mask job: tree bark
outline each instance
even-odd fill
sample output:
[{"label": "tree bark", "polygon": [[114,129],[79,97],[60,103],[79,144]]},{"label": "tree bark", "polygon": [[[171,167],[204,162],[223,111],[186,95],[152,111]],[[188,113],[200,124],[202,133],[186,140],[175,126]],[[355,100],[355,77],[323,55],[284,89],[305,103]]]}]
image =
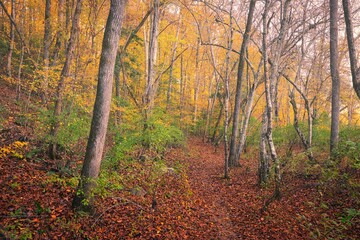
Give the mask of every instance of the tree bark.
[{"label": "tree bark", "polygon": [[273,133],[273,104],[275,85],[275,81],[277,80],[279,64],[284,41],[285,34],[287,29],[287,11],[291,0],[286,0],[282,12],[282,16],[280,30],[278,37],[277,37],[274,49],[275,53],[274,55],[273,62],[270,68],[270,75],[268,79],[267,74],[267,41],[266,43],[267,29],[266,18],[269,5],[268,0],[266,0],[265,5],[264,15],[263,22],[264,31],[263,36],[263,47],[264,69],[264,78],[265,86],[266,104],[267,126],[266,137],[267,139],[270,155],[274,163],[275,175],[275,189],[273,197],[274,199],[278,199],[281,197],[280,190],[281,178],[280,167],[280,163],[277,155],[275,146],[273,140],[272,131]]},{"label": "tree bark", "polygon": [[225,112],[224,127],[224,148],[225,154],[224,163],[224,178],[229,178],[229,161],[228,140],[228,134],[229,114],[229,110],[230,92],[229,88],[230,76],[230,57],[232,49],[233,39],[232,15],[233,5],[233,0],[230,2],[229,27],[228,46],[228,50],[226,54],[225,63],[225,76],[224,80],[225,90],[224,108]]},{"label": "tree bark", "polygon": [[157,89],[157,85],[155,81],[156,75],[156,68],[158,48],[158,39],[160,19],[160,9],[159,11],[160,4],[160,0],[153,0],[153,12],[151,17],[150,32],[149,39],[149,43],[147,47],[147,78],[146,85],[145,94],[143,98],[144,112],[144,129],[147,129],[148,119],[151,115],[154,104],[154,100]]},{"label": "tree bark", "polygon": [[47,101],[47,93],[48,83],[49,63],[50,50],[51,38],[51,0],[46,0],[45,8],[44,27],[43,51],[43,55],[44,73],[44,78],[42,83],[41,92],[41,100],[44,105]]},{"label": "tree bark", "polygon": [[100,61],[98,76],[98,82],[96,98],[93,113],[92,123],[82,170],[81,177],[76,195],[73,201],[73,208],[83,210],[90,211],[92,206],[93,198],[93,190],[96,185],[96,180],[98,176],[104,147],[110,111],[110,107],[115,63],[119,40],[126,2],[126,0],[112,0],[109,14],[106,25],[102,46],[102,51]]},{"label": "tree bark", "polygon": [[179,15],[179,20],[177,29],[176,34],[176,39],[174,45],[173,43],[173,47],[171,57],[171,63],[169,73],[169,80],[167,93],[166,104],[166,109],[169,110],[170,108],[171,102],[170,104],[171,98],[172,89],[173,81],[173,72],[174,62],[175,60],[178,43],[180,29],[181,23],[181,15]]},{"label": "tree bark", "polygon": [[338,145],[339,139],[339,126],[340,104],[340,84],[338,64],[338,53],[339,55],[338,48],[338,0],[330,0],[330,66],[332,82],[332,87],[331,110],[331,130],[330,147],[330,151],[333,155]]},{"label": "tree bark", "polygon": [[[247,131],[249,123],[249,122],[253,108],[253,106],[255,91],[257,88],[260,82],[259,74],[263,64],[263,60],[262,59],[259,63],[257,72],[255,74],[255,70],[253,68],[253,75],[254,81],[248,91],[247,102],[245,111],[245,115],[242,124],[242,128],[240,134],[239,143],[237,147],[237,151],[236,156],[237,161],[240,161],[241,154],[244,149],[246,139],[247,135]],[[249,62],[248,65],[250,64]]]},{"label": "tree bark", "polygon": [[64,22],[64,1],[66,0],[59,0],[58,3],[58,19],[56,37],[56,41],[52,58],[52,61],[51,66],[55,66],[59,57],[60,50],[62,45],[64,32],[62,24],[63,26]]},{"label": "tree bark", "polygon": [[200,42],[200,38],[198,38],[196,49],[196,53],[195,68],[195,79],[194,96],[194,111],[193,122],[196,123],[197,121],[198,104],[199,88],[200,83],[199,64],[200,60],[199,58]]},{"label": "tree bark", "polygon": [[293,108],[294,118],[294,127],[307,153],[308,159],[312,162],[316,161],[315,160],[311,149],[312,145],[313,127],[313,118],[311,106],[308,99],[305,95],[296,84],[292,81],[290,79],[288,76],[282,73],[282,75],[294,88],[301,96],[303,99],[305,103],[305,107],[307,115],[308,129],[308,136],[306,140],[306,138],[302,132],[299,126],[298,114],[298,110],[297,105],[295,100],[295,96],[293,92],[290,92],[290,104],[291,104]]},{"label": "tree bark", "polygon": [[259,156],[259,166],[258,173],[259,181],[259,185],[264,184],[268,182],[269,170],[269,157],[267,152],[266,143],[267,121],[267,117],[266,112],[265,112],[262,117],[262,124],[260,136]]},{"label": "tree bark", "polygon": [[255,10],[256,0],[251,0],[248,14],[247,19],[246,28],[244,34],[240,52],[238,68],[237,76],[237,80],[235,100],[233,116],[233,125],[230,143],[229,163],[230,167],[240,165],[236,157],[237,147],[236,149],[239,130],[240,111],[241,105],[241,96],[243,77],[243,72],[245,64],[245,55],[247,47],[249,40],[251,28],[252,27],[253,17]]},{"label": "tree bark", "polygon": [[348,46],[351,70],[352,77],[353,87],[359,99],[360,99],[360,68],[358,65],[355,45],[353,33],[353,27],[351,13],[350,4],[348,0],[342,0],[346,27],[346,31]]},{"label": "tree bark", "polygon": [[[12,58],[14,46],[15,34],[15,26],[13,22],[11,20],[10,23],[10,35],[9,50],[7,58],[7,73],[8,77],[12,77]],[[11,18],[14,22],[15,20],[15,0],[11,0]]]},{"label": "tree bark", "polygon": [[[306,155],[307,155],[310,162],[314,162],[314,159],[313,154],[311,148],[311,142],[308,141],[302,132],[299,125],[298,114],[298,110],[297,105],[295,99],[295,94],[292,92],[290,92],[290,102],[293,108],[294,118],[294,127],[306,151]],[[311,113],[308,110],[308,114],[310,113],[310,116],[309,116],[311,119]],[[312,124],[307,127],[312,128]]]},{"label": "tree bark", "polygon": [[66,59],[61,73],[56,92],[55,99],[54,117],[54,121],[51,127],[50,134],[52,138],[51,142],[49,146],[49,154],[50,158],[55,159],[57,152],[57,135],[59,130],[60,124],[60,116],[62,111],[63,93],[65,83],[66,79],[70,76],[70,69],[74,54],[75,47],[77,38],[79,31],[80,21],[80,17],[82,9],[82,4],[83,0],[77,0],[77,2],[72,24],[71,32],[66,51]]}]

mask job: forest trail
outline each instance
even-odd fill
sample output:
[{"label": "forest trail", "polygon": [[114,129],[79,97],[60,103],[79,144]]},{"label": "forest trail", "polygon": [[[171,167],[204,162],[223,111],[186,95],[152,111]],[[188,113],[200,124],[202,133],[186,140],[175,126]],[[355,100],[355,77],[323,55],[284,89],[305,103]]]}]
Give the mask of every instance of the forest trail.
[{"label": "forest trail", "polygon": [[[285,193],[281,202],[275,202],[271,204],[267,212],[261,215],[260,210],[266,200],[272,194],[272,187],[266,188],[260,188],[257,184],[257,177],[256,173],[257,159],[250,160],[242,160],[242,167],[231,170],[231,179],[223,179],[224,159],[222,148],[215,149],[211,144],[205,143],[199,138],[192,138],[188,141],[189,153],[189,167],[188,176],[191,188],[195,198],[199,198],[204,202],[204,206],[199,206],[210,218],[217,230],[217,239],[309,239],[309,232],[303,225],[299,217],[302,212],[308,210],[304,202],[298,200],[313,193],[307,189],[298,189],[291,195]],[[296,188],[297,182],[294,182]]]},{"label": "forest trail", "polygon": [[[99,199],[95,216],[75,214],[71,208],[71,202],[75,193],[76,172],[82,157],[64,153],[64,159],[75,159],[69,172],[61,172],[56,162],[48,159],[35,135],[34,129],[21,121],[21,105],[7,100],[16,98],[14,89],[0,82],[0,86],[4,94],[0,96],[0,106],[3,106],[3,125],[0,131],[0,149],[4,155],[0,157],[0,240],[4,235],[9,239],[55,239],[210,239],[218,240],[255,239],[358,239],[360,224],[354,224],[347,232],[350,237],[344,238],[338,236],[344,232],[337,221],[329,225],[329,215],[338,220],[342,209],[338,207],[345,202],[350,206],[354,205],[351,198],[343,198],[344,195],[331,195],[326,199],[316,186],[317,180],[306,178],[299,174],[286,173],[283,168],[282,200],[273,202],[265,213],[261,214],[260,210],[267,199],[272,195],[273,185],[259,187],[257,183],[257,149],[250,149],[241,160],[242,167],[230,170],[230,179],[223,179],[224,159],[222,146],[217,148],[198,137],[190,137],[187,142],[187,147],[174,148],[165,155],[164,162],[168,166],[180,169],[177,174],[166,174],[154,180],[160,181],[156,190],[157,209],[152,208],[153,195],[137,196],[125,190],[113,189]],[[117,169],[126,187],[140,186],[150,193],[153,182],[149,182],[149,173],[154,162],[129,161],[128,165],[119,165]],[[320,232],[325,232],[324,238],[318,237]]]},{"label": "forest trail", "polygon": [[191,187],[196,195],[200,198],[203,199],[209,209],[209,214],[216,225],[218,233],[218,239],[240,239],[233,230],[234,226],[230,218],[229,212],[232,211],[225,204],[226,199],[221,194],[220,190],[225,180],[222,178],[223,160],[224,158],[218,149],[217,152],[210,144],[204,144],[200,139],[192,138],[189,144],[191,153],[194,157],[189,169],[188,175]]}]

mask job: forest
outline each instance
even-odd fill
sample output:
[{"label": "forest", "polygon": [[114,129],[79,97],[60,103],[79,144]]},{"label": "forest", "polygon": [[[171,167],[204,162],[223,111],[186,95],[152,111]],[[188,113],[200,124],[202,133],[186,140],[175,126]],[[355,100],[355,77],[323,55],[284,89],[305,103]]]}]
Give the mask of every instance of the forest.
[{"label": "forest", "polygon": [[360,239],[360,62],[360,1],[340,0],[25,0],[0,0],[0,239],[307,239]]}]

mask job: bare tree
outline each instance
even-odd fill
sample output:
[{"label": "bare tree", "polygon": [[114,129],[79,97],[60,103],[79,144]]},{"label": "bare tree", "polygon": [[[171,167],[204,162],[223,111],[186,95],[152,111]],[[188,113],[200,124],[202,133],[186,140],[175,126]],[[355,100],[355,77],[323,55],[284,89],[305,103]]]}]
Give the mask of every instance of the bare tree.
[{"label": "bare tree", "polygon": [[[278,35],[275,40],[275,44],[272,49],[273,53],[272,63],[270,67],[270,74],[269,78],[266,77],[267,65],[267,55],[266,32],[266,27],[265,32],[263,39],[264,77],[265,86],[266,104],[267,125],[267,129],[266,136],[268,144],[270,156],[274,163],[275,175],[275,189],[274,194],[272,198],[277,199],[281,198],[280,190],[281,176],[280,167],[280,163],[277,154],[272,135],[273,131],[273,108],[274,100],[275,82],[278,78],[279,73],[278,72],[280,62],[281,54],[283,50],[285,40],[285,36],[288,29],[288,11],[291,0],[285,0],[281,14],[281,20],[280,29]],[[268,0],[266,0],[264,12],[268,6]]]},{"label": "bare tree", "polygon": [[233,117],[233,121],[232,132],[231,136],[230,145],[229,162],[230,166],[236,166],[240,164],[237,158],[236,160],[237,146],[237,142],[239,131],[240,125],[239,127],[240,117],[241,101],[241,97],[243,78],[243,74],[245,63],[245,55],[250,36],[251,27],[252,27],[254,11],[255,11],[256,0],[251,0],[250,3],[245,32],[244,33],[240,53],[238,66],[237,79],[236,91],[234,108]]},{"label": "bare tree", "polygon": [[98,76],[98,82],[96,98],[93,113],[92,123],[82,170],[81,177],[78,187],[77,194],[73,201],[73,208],[90,211],[91,209],[93,200],[92,192],[96,184],[96,180],[99,173],[105,141],[109,117],[112,91],[112,85],[115,63],[120,35],[124,12],[127,0],[112,0],[109,14],[106,25],[102,46],[102,51],[100,61]]}]

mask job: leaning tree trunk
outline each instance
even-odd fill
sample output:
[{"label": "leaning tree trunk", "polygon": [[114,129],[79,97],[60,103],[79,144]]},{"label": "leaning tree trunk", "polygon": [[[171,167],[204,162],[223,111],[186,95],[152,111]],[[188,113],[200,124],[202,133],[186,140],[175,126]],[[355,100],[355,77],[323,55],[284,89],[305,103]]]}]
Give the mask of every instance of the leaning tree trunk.
[{"label": "leaning tree trunk", "polygon": [[337,147],[339,139],[339,126],[340,104],[340,84],[338,64],[339,60],[338,59],[338,53],[339,55],[338,48],[338,0],[330,0],[330,66],[332,82],[332,96],[331,107],[331,130],[330,147],[330,151],[333,155]]},{"label": "leaning tree trunk", "polygon": [[262,67],[263,62],[262,59],[259,63],[257,72],[256,73],[252,66],[252,68],[254,81],[248,91],[249,92],[247,98],[248,100],[246,105],[245,114],[243,121],[239,139],[239,143],[237,147],[236,157],[237,161],[240,161],[241,154],[244,149],[245,144],[247,135],[247,131],[251,115],[253,109],[253,105],[255,93],[260,81],[259,75]]},{"label": "leaning tree trunk", "polygon": [[84,162],[81,174],[81,178],[78,187],[77,193],[73,201],[73,208],[89,211],[92,207],[93,197],[93,191],[96,184],[96,180],[99,174],[109,118],[110,110],[114,70],[115,63],[118,46],[126,1],[127,0],[111,0],[110,12],[107,21],[102,46],[102,51],[100,61],[98,76],[98,82],[96,98],[94,108],[90,134],[88,141]]},{"label": "leaning tree trunk", "polygon": [[[290,102],[293,108],[294,120],[294,127],[306,151],[306,155],[308,156],[309,161],[313,163],[314,161],[313,152],[312,154],[311,145],[311,139],[309,142],[306,138],[302,132],[299,125],[298,114],[298,110],[297,105],[295,99],[295,95],[293,91],[291,91],[289,95],[290,99]],[[308,119],[310,118],[311,119],[312,117],[310,112],[307,107],[308,112],[307,110],[308,115],[310,114],[310,116],[308,116]],[[309,128],[312,128],[312,124],[309,123]]]},{"label": "leaning tree trunk", "polygon": [[245,55],[250,36],[251,26],[252,28],[253,17],[255,9],[256,0],[251,0],[248,14],[247,19],[246,28],[244,34],[240,52],[238,68],[237,76],[237,80],[235,100],[233,116],[233,124],[231,138],[230,142],[229,165],[232,166],[238,166],[239,164],[236,158],[236,149],[239,130],[240,113],[241,103],[241,94],[243,78],[243,74],[245,63]]},{"label": "leaning tree trunk", "polygon": [[360,67],[358,67],[356,50],[354,41],[353,32],[353,27],[352,23],[351,12],[348,0],[343,0],[343,7],[346,26],[346,33],[347,37],[348,47],[350,62],[352,78],[353,86],[358,97],[360,100]]},{"label": "leaning tree trunk", "polygon": [[61,73],[56,92],[55,99],[54,117],[54,121],[51,127],[50,133],[51,137],[51,142],[49,146],[49,155],[53,160],[56,156],[57,150],[57,135],[59,130],[60,124],[60,117],[62,109],[63,95],[63,91],[65,86],[65,81],[70,75],[70,69],[74,54],[77,36],[78,36],[80,21],[80,17],[82,9],[82,4],[83,0],[78,0],[76,6],[71,30],[70,37],[66,51],[66,59]]}]

